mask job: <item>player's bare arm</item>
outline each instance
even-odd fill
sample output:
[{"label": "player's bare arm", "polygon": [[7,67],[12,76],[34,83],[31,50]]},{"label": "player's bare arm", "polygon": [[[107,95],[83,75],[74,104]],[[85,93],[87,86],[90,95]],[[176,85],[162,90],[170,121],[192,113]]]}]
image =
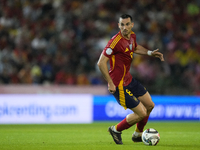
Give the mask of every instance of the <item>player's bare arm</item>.
[{"label": "player's bare arm", "polygon": [[108,83],[108,88],[109,92],[113,94],[114,92],[115,94],[116,88],[116,87],[113,82],[109,74],[108,69],[107,63],[109,60],[110,59],[102,54],[101,55],[99,59],[97,64],[105,79]]},{"label": "player's bare arm", "polygon": [[161,61],[164,61],[164,58],[162,53],[157,51],[160,49],[152,50],[154,51],[149,51],[149,50],[140,45],[136,45],[138,46],[136,47],[134,53],[142,55],[148,55],[159,58]]}]

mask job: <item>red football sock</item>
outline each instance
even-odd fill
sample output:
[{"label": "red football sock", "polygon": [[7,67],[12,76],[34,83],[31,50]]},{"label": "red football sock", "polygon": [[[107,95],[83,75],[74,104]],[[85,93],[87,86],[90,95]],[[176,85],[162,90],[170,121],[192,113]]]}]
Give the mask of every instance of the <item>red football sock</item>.
[{"label": "red football sock", "polygon": [[146,117],[140,121],[136,124],[136,131],[139,132],[143,132],[144,126],[147,124],[149,116]]},{"label": "red football sock", "polygon": [[133,125],[128,124],[127,120],[126,122],[126,117],[125,119],[121,121],[121,122],[116,125],[116,130],[121,132],[122,131],[131,127]]}]

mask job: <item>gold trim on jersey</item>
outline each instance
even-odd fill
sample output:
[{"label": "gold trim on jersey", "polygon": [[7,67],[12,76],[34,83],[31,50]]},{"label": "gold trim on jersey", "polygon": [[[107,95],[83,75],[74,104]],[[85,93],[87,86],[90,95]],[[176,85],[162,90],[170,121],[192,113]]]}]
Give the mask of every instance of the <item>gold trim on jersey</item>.
[{"label": "gold trim on jersey", "polygon": [[115,64],[115,55],[112,55],[111,59],[112,57],[112,70],[114,70]]},{"label": "gold trim on jersey", "polygon": [[119,92],[119,98],[121,106],[125,107],[123,108],[126,109],[127,109],[125,101],[125,97],[123,85],[125,75],[126,71],[126,68],[124,64],[124,74],[118,86]]},{"label": "gold trim on jersey", "polygon": [[121,36],[119,34],[112,42],[110,45],[110,48],[113,49],[121,38]]},{"label": "gold trim on jersey", "polygon": [[132,30],[131,33],[131,34],[135,34]]}]

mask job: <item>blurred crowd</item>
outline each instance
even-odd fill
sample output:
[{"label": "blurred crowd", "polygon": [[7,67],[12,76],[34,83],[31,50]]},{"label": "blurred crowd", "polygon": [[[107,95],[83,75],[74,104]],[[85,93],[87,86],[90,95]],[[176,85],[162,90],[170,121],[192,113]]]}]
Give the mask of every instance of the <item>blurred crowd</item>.
[{"label": "blurred crowd", "polygon": [[0,84],[53,84],[76,85],[101,85],[106,83],[96,65],[98,59],[103,49],[111,37],[119,31],[118,26],[118,18],[122,13],[127,13],[133,16],[134,26],[133,30],[136,34],[137,39],[137,43],[151,50],[158,48],[164,54],[165,62],[161,63],[157,58],[153,58],[146,56],[134,55],[133,65],[131,69],[133,76],[139,80],[148,88],[155,93],[163,94],[168,87],[184,88],[191,91],[196,92],[200,91],[200,0],[120,0],[116,1],[112,0],[0,0]]}]

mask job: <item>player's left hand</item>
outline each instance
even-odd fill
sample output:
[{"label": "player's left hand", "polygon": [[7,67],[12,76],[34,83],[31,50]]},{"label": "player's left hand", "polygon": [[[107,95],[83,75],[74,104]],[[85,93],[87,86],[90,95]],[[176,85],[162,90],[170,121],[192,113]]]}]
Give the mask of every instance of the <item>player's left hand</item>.
[{"label": "player's left hand", "polygon": [[161,61],[164,61],[164,58],[162,53],[157,51],[160,49],[157,49],[152,51],[152,56],[155,57],[159,58]]}]

